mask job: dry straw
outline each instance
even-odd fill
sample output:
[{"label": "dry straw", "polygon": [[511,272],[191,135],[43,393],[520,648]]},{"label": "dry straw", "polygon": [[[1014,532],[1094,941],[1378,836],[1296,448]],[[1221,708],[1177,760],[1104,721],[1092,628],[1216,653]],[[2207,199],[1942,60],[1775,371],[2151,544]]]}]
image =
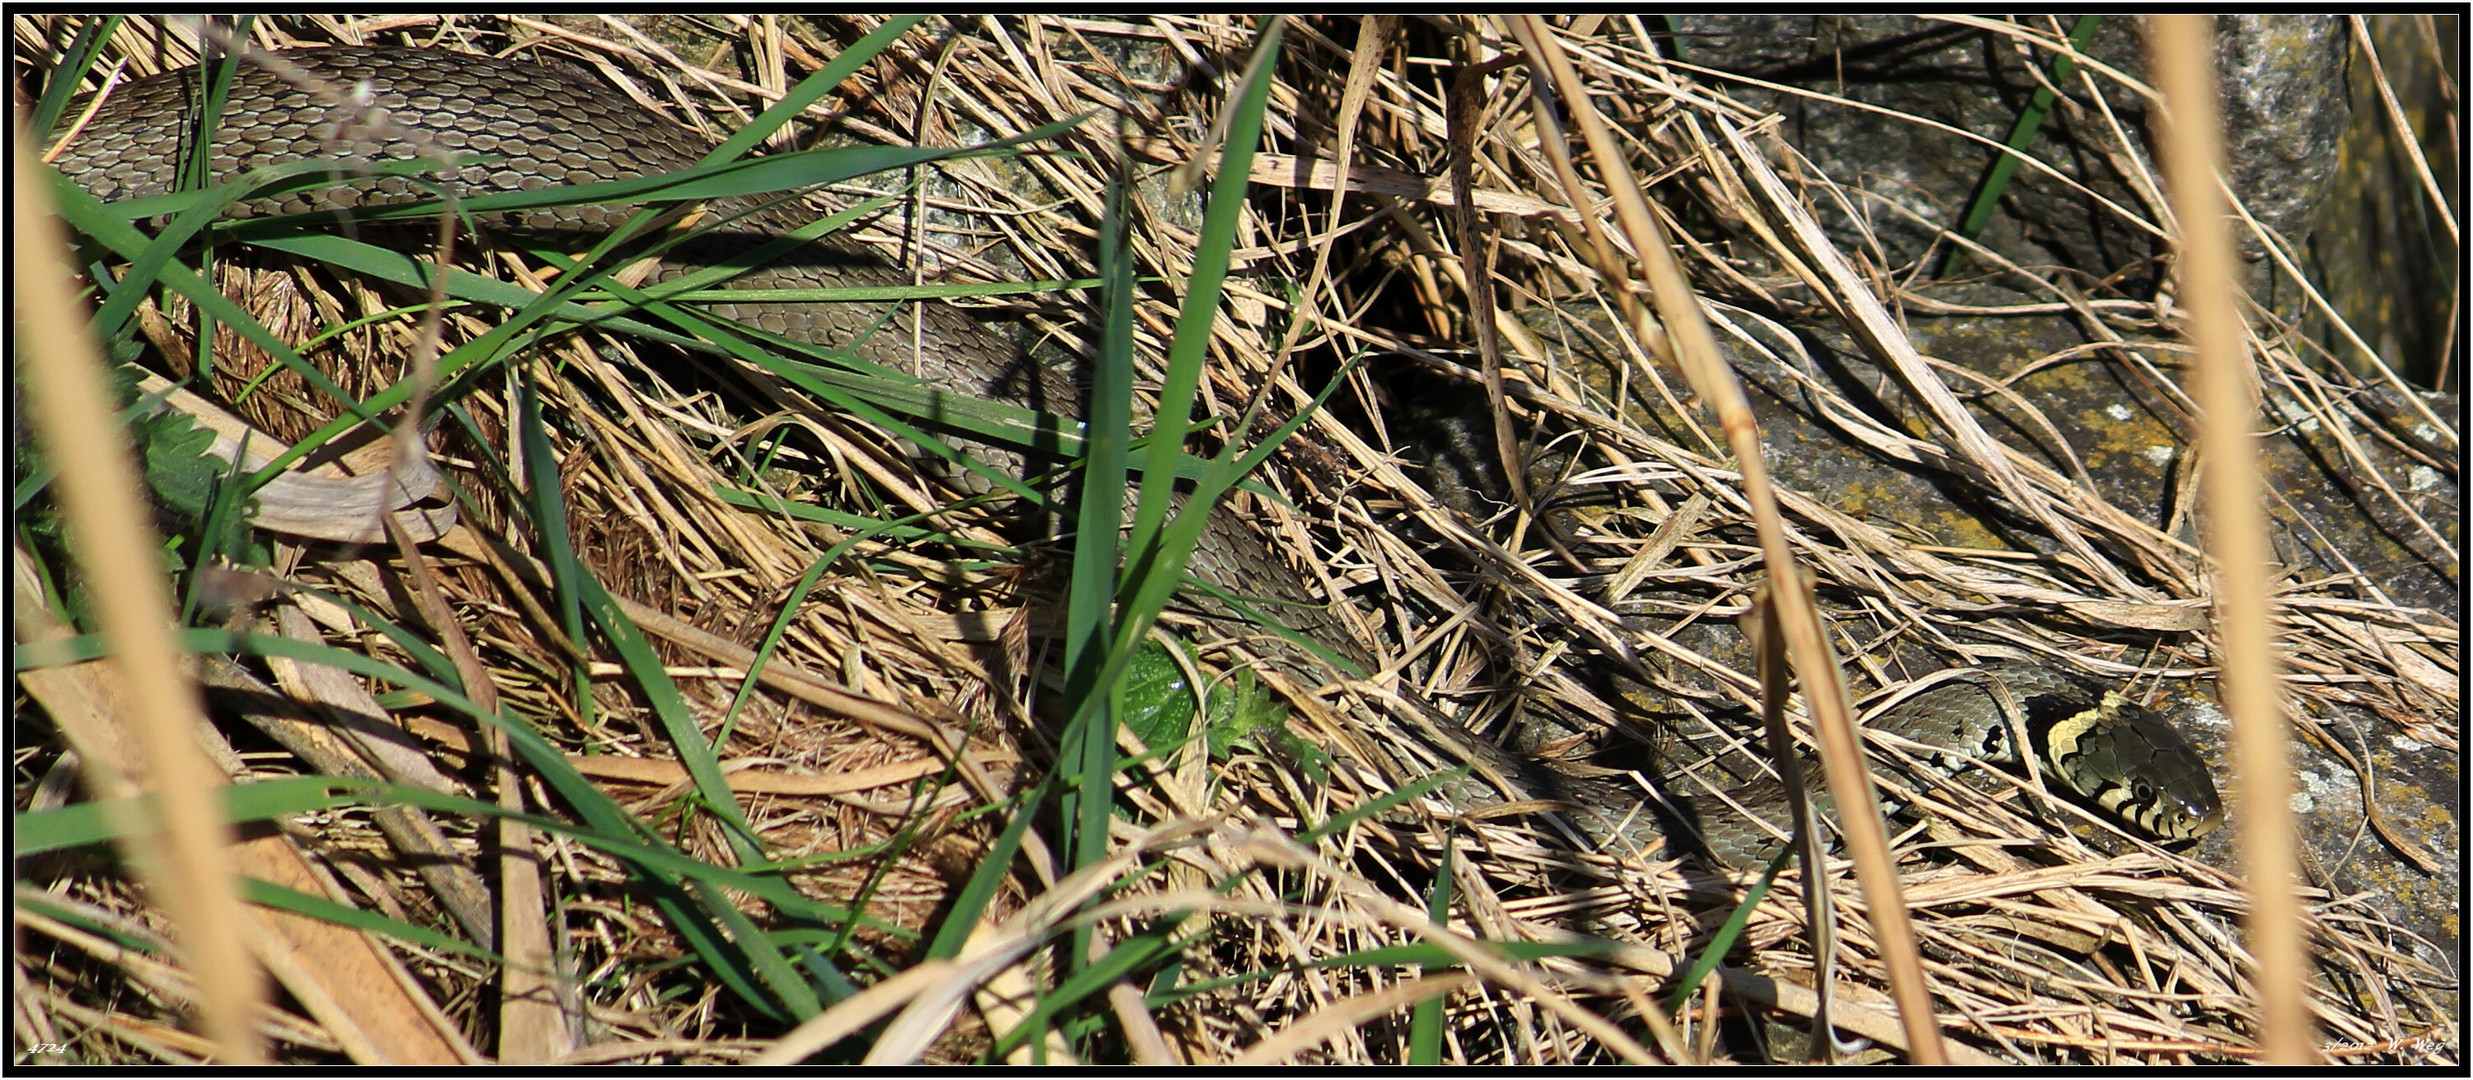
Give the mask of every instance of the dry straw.
[{"label": "dry straw", "polygon": [[[2005,314],[2074,317],[2096,344],[1974,375],[1924,356],[1900,316],[1951,308],[1838,244],[1823,223],[1911,212],[1837,185],[1709,74],[1655,57],[1639,20],[1591,15],[1565,20],[1294,20],[1212,344],[1214,413],[1311,401],[1300,360],[1379,353],[1482,384],[1465,315],[1471,282],[1438,163],[1454,128],[1433,64],[1564,55],[1548,81],[1519,61],[1489,68],[1467,142],[1469,200],[1502,256],[1493,285],[1502,408],[1573,455],[1559,490],[1585,492],[1599,555],[1577,571],[1530,520],[1475,521],[1433,498],[1385,425],[1316,416],[1306,452],[1265,475],[1302,513],[1253,496],[1310,576],[1352,589],[1375,663],[1364,680],[1263,672],[1311,753],[1259,738],[1217,758],[1123,742],[1107,859],[1059,867],[1037,820],[1010,862],[981,864],[1055,753],[1037,707],[1048,620],[989,507],[957,506],[892,440],[750,364],[577,333],[546,341],[458,391],[432,450],[460,490],[461,525],[417,553],[279,542],[286,632],[327,652],[484,686],[549,739],[490,748],[444,682],[366,682],[306,706],[316,725],[246,710],[249,778],[280,781],[359,715],[384,721],[319,772],[411,751],[368,772],[493,800],[520,780],[540,876],[548,961],[516,972],[480,949],[504,891],[458,900],[457,874],[485,869],[476,818],[420,807],[293,816],[327,896],[433,936],[382,939],[403,973],[385,1011],[446,1017],[504,1060],[791,1061],[821,1049],[850,1059],[1582,1063],[1710,1058],[1721,1011],[1808,1018],[1823,1010],[1799,887],[1778,890],[1750,913],[1742,945],[1676,1016],[1659,1006],[1747,882],[1573,845],[1548,816],[1401,792],[1461,763],[1416,739],[1428,704],[1486,726],[1540,715],[1628,746],[1645,721],[1595,682],[1621,669],[1664,691],[1655,719],[1697,736],[1708,718],[1759,712],[1749,656],[1690,645],[1695,627],[1745,614],[1754,585],[1804,567],[1819,598],[1783,624],[1821,740],[1848,742],[1826,643],[1864,688],[1910,682],[1892,642],[1944,657],[2029,656],[2112,680],[2199,675],[2215,654],[2100,647],[2127,634],[2186,635],[2206,626],[2209,560],[2163,523],[2104,500],[2071,462],[1992,437],[1966,403],[2050,365],[2103,359],[2194,414],[2220,409],[2181,387],[2180,312],[2013,266],[2044,295]],[[1935,810],[1921,836],[1941,853],[1858,844],[1855,889],[1839,890],[1832,1024],[1912,1060],[2177,1063],[2291,1053],[2263,1037],[2309,1030],[2256,1012],[2269,984],[2296,989],[2323,1042],[2435,1062],[2447,991],[2405,933],[2320,891],[2277,926],[2304,936],[2318,969],[2309,981],[2270,979],[2236,930],[2259,882],[1965,785],[1880,775],[1873,782]],[[1201,15],[1122,21],[1043,17],[927,23],[808,112],[848,137],[946,145],[1022,133],[1106,105],[1123,120],[1082,124],[1018,163],[953,162],[920,187],[889,179],[912,213],[869,234],[936,281],[1085,280],[1111,168],[1131,168],[1138,337],[1164,342],[1196,239],[1177,169],[1210,164],[1211,126],[1259,39],[1250,19]],[[398,15],[255,26],[262,46],[414,36],[441,47],[582,56],[639,98],[724,134],[880,23],[497,21]],[[1790,486],[1761,493],[1759,455],[1685,405],[1724,400],[1702,319],[1742,358],[1778,369],[1859,453],[1996,491],[2057,553],[2041,555],[1922,538]],[[153,942],[140,899],[106,868],[42,862],[48,908],[20,908],[26,1038],[73,1038],[98,1060],[189,1060],[172,1018],[188,995],[106,934]],[[2314,581],[2285,584],[2280,618],[2251,623],[2298,656],[2287,690],[2411,718],[2433,742],[2455,739],[2457,627],[2427,612]],[[228,270],[274,325],[348,326],[309,350],[353,394],[387,393],[416,342],[411,299],[314,266]],[[2337,372],[2253,309],[2246,374],[2334,432],[2410,532],[2441,534],[2373,464],[2403,451]],[[630,657],[561,612],[563,568],[530,528],[518,386],[530,381],[574,552],[648,644]],[[310,438],[337,409],[229,333],[214,345],[214,386],[273,441]],[[1835,326],[1909,395],[1894,423],[1816,377],[1766,311]],[[566,759],[674,759],[649,686],[663,681],[706,738],[725,790],[700,790],[690,768],[577,771]],[[279,1060],[410,1058],[339,1038],[359,1000],[328,1014],[262,1020]],[[1097,336],[1081,292],[985,301],[992,317],[1075,342]],[[1544,85],[1615,120],[1580,162],[1541,150]],[[2128,203],[2097,208],[2150,235],[2171,235],[2162,182],[2141,173]],[[177,42],[124,23],[117,43],[140,69],[181,63]],[[439,316],[450,351],[499,325],[492,309],[466,305]],[[260,701],[313,694],[275,663],[241,659]],[[586,842],[604,812],[651,824],[637,850]],[[2042,51],[2065,47],[2057,28],[1951,19]],[[2080,88],[2119,101],[2156,91],[2090,60]],[[1575,343],[1627,358],[1616,384],[1580,380]],[[926,955],[957,899],[985,890],[947,956]],[[21,18],[19,48],[54,57],[67,27]],[[677,895],[647,900],[653,847],[676,853]],[[581,1038],[520,1048],[502,1025],[555,1023]],[[1222,626],[1184,623],[1216,664],[1242,658]],[[501,254],[464,265],[517,282],[550,280]],[[769,497],[903,520],[766,512]],[[739,873],[749,843],[786,866],[776,881]],[[1618,317],[1529,321],[1545,299]],[[759,953],[789,926],[793,944],[727,972],[708,957]],[[813,934],[832,904],[865,909],[845,933]],[[803,1016],[774,980],[828,989]],[[2063,430],[2008,396],[2029,430]],[[742,806],[752,840],[711,807]],[[493,995],[533,1004],[483,1016]]]}]

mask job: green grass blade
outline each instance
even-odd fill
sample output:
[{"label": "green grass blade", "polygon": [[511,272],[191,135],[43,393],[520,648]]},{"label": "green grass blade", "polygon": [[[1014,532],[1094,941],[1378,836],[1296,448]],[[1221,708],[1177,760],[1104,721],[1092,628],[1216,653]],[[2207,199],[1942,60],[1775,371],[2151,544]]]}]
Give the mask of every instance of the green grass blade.
[{"label": "green grass blade", "polygon": [[[1442,1064],[1444,1004],[1439,996],[1428,996],[1419,1000],[1411,1010],[1408,1056],[1408,1064],[1430,1067]],[[1455,849],[1447,839],[1433,884],[1427,895],[1427,918],[1438,925],[1447,925],[1449,911],[1453,898]],[[1426,965],[1427,971],[1452,965]]]},{"label": "green grass blade", "polygon": [[[743,865],[766,861],[762,845],[719,767],[711,746],[650,643],[581,560],[568,533],[556,459],[546,439],[529,381],[519,390],[519,437],[531,485],[531,507],[544,561],[549,565],[569,634],[583,641],[586,616],[619,656],[622,667],[645,698],[690,777],[698,800],[725,824],[724,832]],[[591,699],[590,674],[578,670],[577,700]]]},{"label": "green grass blade", "polygon": [[[1188,280],[1166,365],[1158,415],[1173,422],[1192,416],[1207,359],[1209,337],[1219,304],[1249,181],[1250,162],[1260,140],[1269,91],[1285,24],[1274,18],[1264,32],[1228,118],[1227,135],[1193,256],[1193,276]],[[1171,491],[1157,484],[1146,488],[1135,518],[1130,543],[1138,571],[1148,563],[1163,563],[1170,583],[1181,571],[1185,555],[1169,556],[1158,540],[1169,508]],[[1163,476],[1174,467],[1173,455],[1180,448],[1162,442],[1151,446],[1145,473]],[[1156,613],[1137,598],[1128,612],[1135,632],[1144,632]],[[1214,507],[1208,498],[1191,501],[1183,513],[1206,517]]]},{"label": "green grass blade", "polygon": [[42,133],[45,138],[58,127],[60,119],[76,94],[84,73],[91,71],[120,26],[129,17],[124,13],[108,13],[99,18],[81,22],[72,41],[67,45],[29,116],[27,132]]},{"label": "green grass blade", "polygon": [[457,938],[360,908],[254,878],[243,878],[244,896],[250,903],[369,933],[385,935],[419,947],[464,955],[495,966],[506,963],[504,956]]},{"label": "green grass blade", "polygon": [[1102,859],[1107,849],[1107,824],[1114,802],[1115,734],[1120,713],[1116,680],[1100,681],[1118,626],[1114,607],[1119,575],[1119,530],[1128,491],[1133,382],[1131,255],[1125,246],[1124,183],[1121,175],[1110,184],[1101,228],[1102,338],[1093,368],[1068,604],[1065,649],[1066,705],[1071,717],[1060,741],[1065,788],[1064,811],[1071,838],[1069,864],[1077,869]]},{"label": "green grass blade", "polygon": [[1027,831],[1054,790],[1057,778],[1051,774],[1018,799],[1007,823],[959,892],[955,894],[949,916],[943,920],[925,952],[931,958],[956,958],[985,913],[988,905],[1006,882],[1014,857],[1018,854]]},{"label": "green grass blade", "polygon": [[1768,893],[1776,876],[1796,854],[1799,845],[1789,844],[1783,846],[1772,858],[1761,878],[1745,895],[1694,961],[1665,1001],[1665,1008],[1669,1013],[1678,1012],[1701,983],[1719,964],[1746,927],[1753,911]]},{"label": "green grass blade", "polygon": [[[2074,72],[2075,62],[2069,53],[2055,53],[2049,66],[2049,84],[2038,87],[2012,127],[2005,144],[2007,150],[1996,157],[1976,192],[1957,231],[1959,235],[1971,241],[1980,237],[2019,166],[2019,160],[2034,140],[2056,100],[2052,87],[2067,81]],[[2073,49],[2083,50],[2089,45],[2100,19],[2100,15],[2079,14],[2067,38]]]}]

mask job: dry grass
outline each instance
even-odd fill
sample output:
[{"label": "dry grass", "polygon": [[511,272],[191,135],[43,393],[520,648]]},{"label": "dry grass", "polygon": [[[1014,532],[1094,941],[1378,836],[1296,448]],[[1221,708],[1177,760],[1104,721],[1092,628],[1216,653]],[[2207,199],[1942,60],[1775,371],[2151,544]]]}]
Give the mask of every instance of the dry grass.
[{"label": "dry grass", "polygon": [[[643,865],[561,833],[536,833],[552,948],[550,1060],[718,1062],[807,1053],[935,1060],[1076,1055],[1148,1063],[1593,1063],[1711,1056],[1715,1008],[1813,1012],[1804,905],[1784,886],[1752,912],[1745,947],[1678,1016],[1658,1006],[1746,884],[1660,861],[1578,850],[1544,818],[1388,795],[1459,763],[1418,744],[1417,700],[1486,727],[1540,719],[1589,736],[1758,715],[1757,682],[1733,628],[1760,573],[1740,471],[1692,419],[1665,340],[1604,319],[1555,323],[1630,362],[1597,382],[1522,308],[1616,306],[1562,181],[1535,150],[1527,68],[1496,72],[1476,130],[1475,200],[1500,238],[1502,407],[1561,454],[1555,527],[1589,542],[1566,555],[1523,513],[1477,521],[1437,500],[1386,429],[1322,412],[1267,480],[1306,512],[1253,500],[1367,615],[1374,679],[1263,675],[1292,702],[1291,729],[1330,755],[1320,779],[1284,751],[1177,752],[1119,773],[1115,847],[1080,871],[1051,859],[1054,815],[1038,818],[965,946],[928,956],[1054,746],[1041,718],[1051,585],[997,558],[1010,529],[982,507],[939,516],[927,540],[892,531],[857,538],[781,628],[764,687],[740,697],[747,662],[809,569],[850,531],[748,510],[715,492],[761,490],[890,519],[948,501],[889,440],[741,364],[644,354],[624,340],[564,335],[510,363],[535,374],[575,551],[643,629],[736,790],[753,844],[702,804],[638,672],[598,633],[575,638],[503,464],[517,458],[506,378],[465,387],[435,452],[468,495],[459,532],[422,548],[435,594],[387,547],[279,547],[280,577],[408,627],[434,650],[461,636],[484,681],[663,843],[724,869],[771,857],[807,899],[866,910],[847,935],[736,885],[710,889],[789,947],[816,945],[814,1015],[769,1015],[717,981],[645,893]],[[2255,1052],[2241,882],[2219,867],[1947,783],[1927,837],[1899,866],[1936,1013],[1955,1060],[2210,1062]],[[1442,171],[1450,127],[1434,63],[1495,57],[1508,40],[1478,21],[1401,21],[1352,81],[1345,21],[1291,22],[1227,302],[1212,329],[1214,415],[1235,415],[1266,386],[1275,412],[1309,403],[1336,361],[1379,353],[1482,384]],[[1861,453],[1976,484],[2049,546],[2037,554],[1936,544],[1831,506],[1831,492],[1779,491],[1793,557],[1815,576],[1828,627],[1860,693],[1974,657],[2031,656],[2109,679],[2182,682],[2210,672],[2202,559],[2169,525],[2108,502],[2071,466],[1994,438],[1969,409],[1889,394],[1895,422],[1818,376],[1797,387]],[[1719,327],[1842,319],[1876,362],[1986,390],[2068,357],[2030,357],[1977,381],[1917,354],[1898,316],[1946,303],[1822,229],[1859,203],[1689,67],[1651,60],[1636,25],[1590,17],[1554,30],[1598,96]],[[1132,85],[1133,252],[1144,280],[1182,281],[1194,246],[1193,201],[1167,166],[1201,158],[1259,28],[1211,16],[1103,24],[1042,17],[915,31],[818,108],[856,138],[940,144],[1014,134],[1114,103]],[[180,975],[144,949],[162,929],[110,868],[65,855],[19,863],[18,1038],[109,1061],[196,1061]],[[880,231],[957,280],[1085,279],[1116,141],[1103,119],[1016,163],[952,162]],[[2394,717],[2427,742],[2457,741],[2459,628],[2351,580],[2286,582],[2278,631],[2290,695]],[[2452,1061],[2453,985],[2402,932],[2323,890],[2305,896],[2320,1044],[2404,1062]],[[705,87],[744,107],[771,86],[761,56],[810,70],[842,46],[764,23],[734,52],[695,25],[665,49],[623,26],[449,27],[447,44],[548,36],[693,121],[736,126]],[[2420,415],[2431,436],[2400,438],[2348,374],[2251,309],[2257,380],[2331,435],[2368,490],[2430,539],[2447,535],[2379,465],[2401,456],[2453,472],[2452,419]],[[288,826],[343,900],[469,943],[486,933],[404,855],[403,828],[345,808]],[[2015,268],[2168,400],[2184,402],[2173,312],[2039,268]],[[485,1054],[503,1055],[505,973],[484,957],[392,941],[426,1002]],[[1860,895],[1840,889],[1836,1024],[1888,1047],[1904,1046]],[[373,686],[448,787],[491,798],[470,723],[420,692]],[[403,303],[312,269],[258,269],[249,287],[308,324]],[[346,333],[314,356],[353,395],[393,385],[414,335],[403,318]],[[428,660],[341,607],[305,593],[300,631],[417,672]],[[291,374],[275,374],[242,410],[268,436],[303,439],[335,414]],[[1096,338],[1084,292],[1008,297],[992,313],[1070,342]],[[225,724],[233,764],[256,777],[327,771],[264,725]],[[289,1002],[260,1025],[275,1053],[306,1062],[352,1055]],[[20,698],[17,810],[28,809],[60,748]],[[447,856],[495,882],[499,863],[473,819],[431,814]],[[271,362],[227,338],[214,386],[234,398]],[[1150,286],[1136,320],[1150,356],[1174,324],[1174,288]],[[1811,366],[1747,331],[1729,347],[1791,373]],[[449,314],[448,345],[485,336],[493,314]],[[535,778],[527,801],[575,821],[573,799]],[[432,19],[405,16],[357,27],[440,35]],[[1467,938],[1549,945],[1516,961]],[[1074,946],[1127,964],[1063,970]],[[1608,694],[1606,671],[1661,694]],[[2153,206],[2110,209],[2159,230]],[[1214,663],[1239,656],[1204,625]],[[2105,94],[2146,91],[2101,71]],[[50,38],[18,23],[21,54]]]}]

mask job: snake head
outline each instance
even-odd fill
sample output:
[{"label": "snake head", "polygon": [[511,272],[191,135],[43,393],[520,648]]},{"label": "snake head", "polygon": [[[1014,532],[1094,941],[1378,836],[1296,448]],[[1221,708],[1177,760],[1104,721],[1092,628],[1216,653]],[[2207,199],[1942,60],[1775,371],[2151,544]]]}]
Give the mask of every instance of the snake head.
[{"label": "snake head", "polygon": [[2176,842],[2200,839],[2222,824],[2224,810],[2205,760],[2195,746],[2163,717],[2115,692],[2106,692],[2095,706],[2054,722],[2048,737],[2052,764],[2079,794],[2152,839]]}]

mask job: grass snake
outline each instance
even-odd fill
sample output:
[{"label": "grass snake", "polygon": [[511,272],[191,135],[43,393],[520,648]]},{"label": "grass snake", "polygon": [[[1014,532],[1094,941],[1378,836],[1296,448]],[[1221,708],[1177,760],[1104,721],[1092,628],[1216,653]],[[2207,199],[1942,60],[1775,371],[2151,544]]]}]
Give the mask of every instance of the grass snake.
[{"label": "grass snake", "polygon": [[[692,168],[713,148],[704,140],[575,69],[436,50],[333,47],[280,54],[322,89],[252,63],[241,66],[215,129],[212,174],[217,183],[261,166],[302,159],[351,161],[477,154],[487,158],[424,178],[456,185],[463,196],[633,178]],[[1937,768],[1956,771],[1976,760],[2013,766],[2030,759],[2055,784],[2147,837],[2177,841],[2204,835],[2222,819],[2204,759],[2172,725],[2126,699],[2054,670],[2024,665],[1980,668],[1916,695],[1874,720],[1874,728],[1922,744]],[[714,303],[705,306],[720,316],[905,371],[943,389],[1076,417],[1081,405],[1072,375],[1040,365],[1002,335],[946,304],[919,304],[918,349],[907,332],[867,333],[882,313],[865,304]],[[1662,812],[1643,805],[1639,791],[1512,755],[1434,715],[1449,748],[1505,781],[1513,798],[1561,801],[1593,842],[1670,835],[1724,864],[1752,862],[1771,844],[1764,828],[1712,798],[1673,797]],[[120,86],[54,161],[65,176],[106,202],[167,194],[195,133],[195,73],[173,72]],[[1216,514],[1192,560],[1196,576],[1235,593],[1295,602],[1279,610],[1295,629],[1355,655],[1362,655],[1263,534],[1234,514]],[[656,281],[724,264],[811,222],[813,214],[744,197],[708,201],[719,225],[666,252]],[[733,287],[761,289],[907,285],[907,277],[852,240],[831,235],[749,269]],[[395,175],[358,178],[234,206],[236,217],[308,212],[433,198],[425,183]],[[570,235],[578,251],[634,214],[632,206],[563,206],[500,214],[486,224],[531,235]],[[1760,822],[1784,822],[1783,797],[1773,783],[1748,785],[1727,794]],[[364,107],[332,106],[337,94],[362,95]]]}]

